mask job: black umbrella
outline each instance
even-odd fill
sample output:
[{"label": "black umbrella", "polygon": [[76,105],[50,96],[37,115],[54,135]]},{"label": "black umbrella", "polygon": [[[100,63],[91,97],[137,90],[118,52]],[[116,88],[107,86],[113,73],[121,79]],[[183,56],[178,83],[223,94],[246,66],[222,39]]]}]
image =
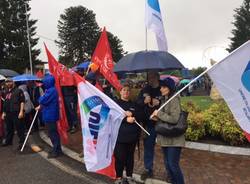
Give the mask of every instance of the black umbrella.
[{"label": "black umbrella", "polygon": [[18,75],[20,74],[12,70],[6,69],[0,69],[0,74],[6,77],[13,77]]},{"label": "black umbrella", "polygon": [[114,72],[143,72],[153,70],[160,70],[158,71],[167,70],[178,70],[183,69],[185,68],[176,57],[167,52],[161,51],[141,51],[129,54],[128,54],[119,60],[120,61],[116,64],[114,68]]}]

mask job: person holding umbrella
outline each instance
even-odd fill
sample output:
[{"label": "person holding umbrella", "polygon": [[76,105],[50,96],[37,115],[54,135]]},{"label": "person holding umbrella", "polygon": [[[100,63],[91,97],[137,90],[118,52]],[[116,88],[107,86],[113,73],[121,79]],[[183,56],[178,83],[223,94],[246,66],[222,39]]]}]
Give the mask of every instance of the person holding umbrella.
[{"label": "person holding umbrella", "polygon": [[154,120],[150,120],[150,116],[154,110],[158,109],[160,104],[160,100],[159,100],[161,95],[160,90],[160,86],[159,81],[160,77],[157,71],[152,71],[148,73],[148,85],[143,88],[139,94],[137,102],[139,106],[143,109],[145,114],[144,125],[146,129],[150,134],[150,136],[146,136],[143,141],[144,145],[144,163],[145,171],[142,173],[141,178],[143,181],[153,176],[153,170],[154,148],[156,139],[155,124]]}]

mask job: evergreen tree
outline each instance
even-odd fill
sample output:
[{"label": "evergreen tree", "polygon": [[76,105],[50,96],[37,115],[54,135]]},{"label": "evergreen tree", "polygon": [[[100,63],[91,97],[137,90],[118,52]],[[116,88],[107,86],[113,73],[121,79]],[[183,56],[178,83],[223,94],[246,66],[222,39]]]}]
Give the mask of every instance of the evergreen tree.
[{"label": "evergreen tree", "polygon": [[36,29],[35,25],[38,20],[32,20],[29,13],[30,9],[29,4],[29,0],[1,0],[0,3],[0,68],[8,68],[16,71],[22,73],[25,68],[30,68],[29,57],[27,30],[26,23],[26,16],[25,3],[27,5],[29,30],[30,34],[30,39],[32,51],[32,60],[34,66],[38,61],[37,57],[41,51],[33,48],[38,42],[38,38],[34,38]]},{"label": "evergreen tree", "polygon": [[107,31],[108,38],[110,45],[112,53],[112,55],[114,62],[118,62],[123,56],[123,55],[127,53],[128,52],[124,52],[122,42],[118,37],[113,35],[112,33],[108,32]]},{"label": "evergreen tree", "polygon": [[[96,21],[95,14],[94,12],[82,6],[78,6],[76,7],[71,7],[65,10],[64,14],[61,14],[58,23],[59,41],[58,39],[57,43],[60,49],[60,53],[59,60],[64,64],[69,67],[74,66],[80,63],[87,58],[91,58],[101,33],[101,30],[98,25]],[[110,44],[113,54],[114,60],[116,61],[121,58],[124,52],[122,48],[121,41],[115,36],[111,33],[108,33]]]},{"label": "evergreen tree", "polygon": [[199,67],[195,68],[192,68],[191,70],[191,74],[195,77],[199,75],[207,69],[206,67]]},{"label": "evergreen tree", "polygon": [[231,42],[231,43],[228,49],[226,49],[230,52],[237,48],[244,43],[249,40],[250,40],[250,0],[244,0],[243,3],[240,8],[235,9],[236,14],[234,16],[235,20],[233,23],[233,24],[235,27],[232,31],[233,36],[230,38]]}]

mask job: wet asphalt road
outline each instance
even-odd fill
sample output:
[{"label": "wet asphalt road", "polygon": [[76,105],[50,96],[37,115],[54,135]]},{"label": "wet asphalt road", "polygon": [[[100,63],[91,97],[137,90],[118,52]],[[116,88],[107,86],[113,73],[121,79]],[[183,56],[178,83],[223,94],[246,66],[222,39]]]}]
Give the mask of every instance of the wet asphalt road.
[{"label": "wet asphalt road", "polygon": [[16,145],[5,147],[0,147],[0,184],[105,184],[112,183],[112,181],[103,176],[87,173],[83,165],[65,156],[59,157],[61,158],[47,160],[46,158],[49,147],[40,140],[36,138],[35,142],[39,144],[44,150],[39,154],[33,152],[28,145],[23,153],[18,152]]}]

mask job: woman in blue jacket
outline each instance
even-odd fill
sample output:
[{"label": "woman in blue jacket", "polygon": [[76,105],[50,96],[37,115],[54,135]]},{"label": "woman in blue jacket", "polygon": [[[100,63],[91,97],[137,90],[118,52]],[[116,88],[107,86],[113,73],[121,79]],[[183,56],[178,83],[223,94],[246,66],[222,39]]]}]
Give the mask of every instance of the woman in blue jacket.
[{"label": "woman in blue jacket", "polygon": [[51,75],[46,75],[43,80],[43,84],[45,91],[44,95],[39,98],[39,103],[40,105],[35,109],[37,110],[42,109],[42,114],[43,122],[47,125],[48,129],[48,133],[53,146],[53,150],[49,153],[48,158],[55,158],[61,155],[62,155],[62,151],[61,147],[60,138],[59,134],[57,130],[57,123],[56,123],[59,119],[59,99],[57,91],[55,87],[55,80],[53,76]]}]

